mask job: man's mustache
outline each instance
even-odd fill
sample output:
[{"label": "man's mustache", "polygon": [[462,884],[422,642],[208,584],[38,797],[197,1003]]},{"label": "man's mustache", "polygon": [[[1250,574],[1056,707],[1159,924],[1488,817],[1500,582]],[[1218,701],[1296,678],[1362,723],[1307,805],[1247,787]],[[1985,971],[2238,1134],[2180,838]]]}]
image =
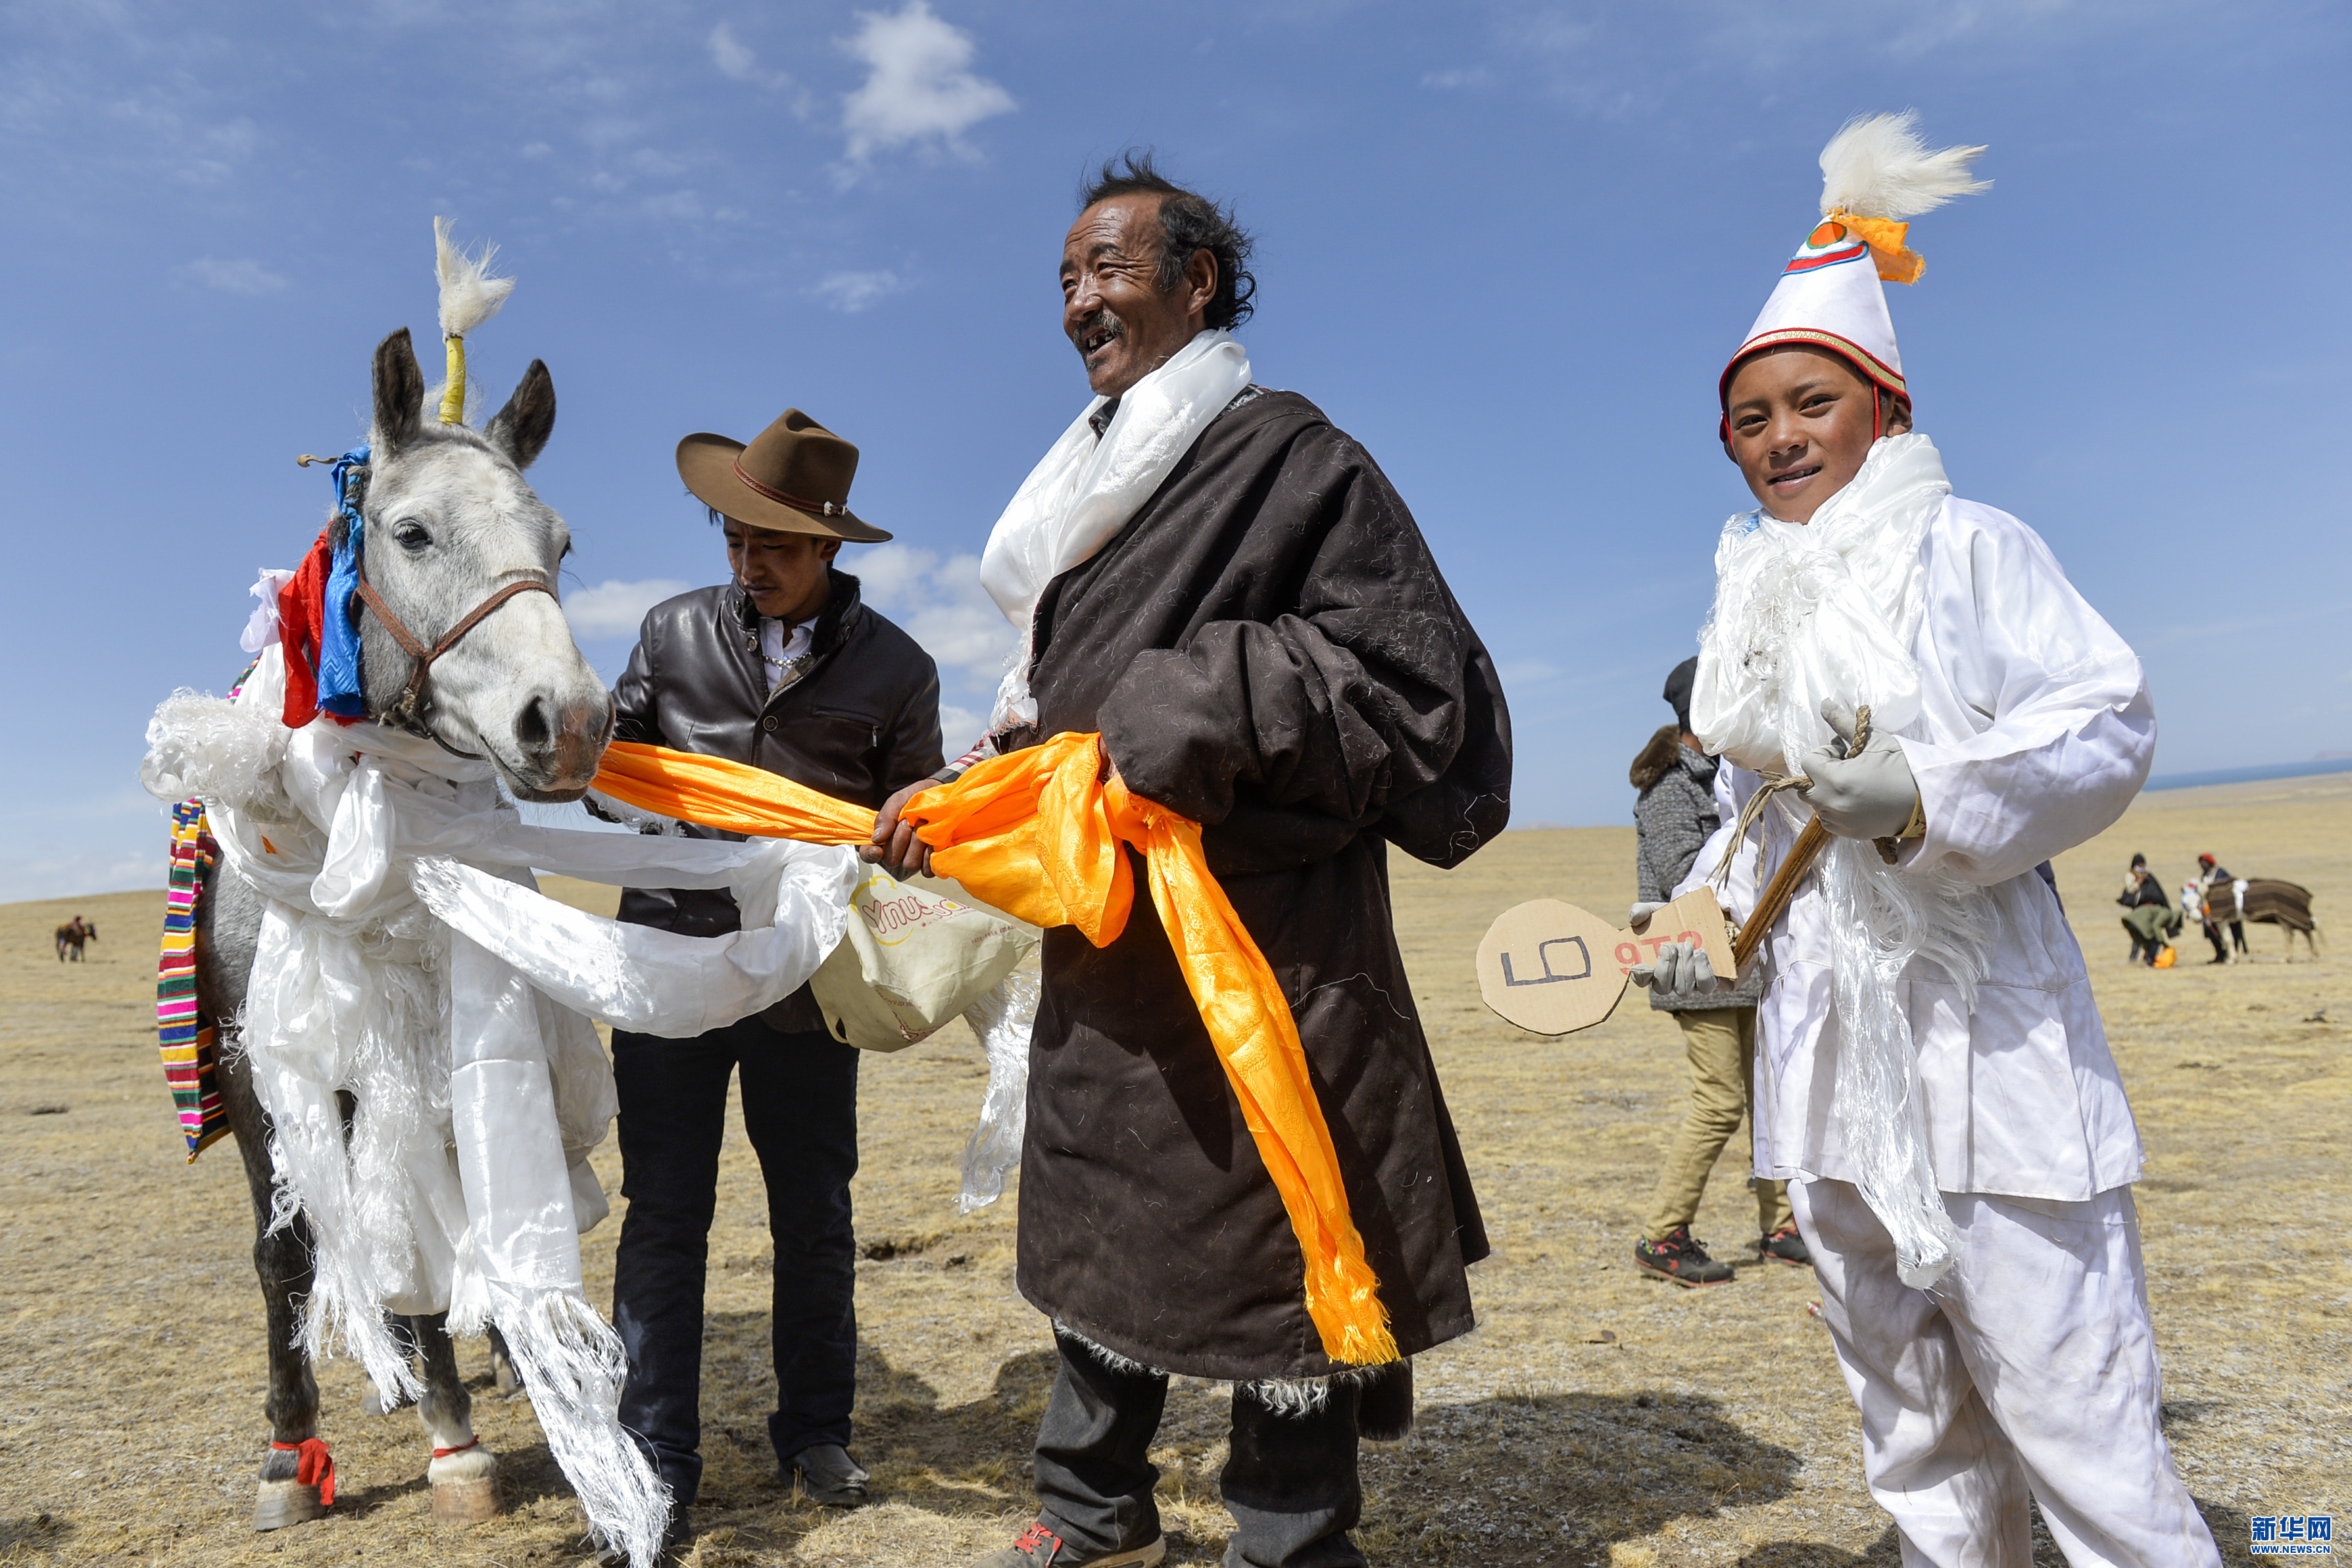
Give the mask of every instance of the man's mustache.
[{"label": "man's mustache", "polygon": [[1093,349],[1124,335],[1124,326],[1118,318],[1107,309],[1098,310],[1080,322],[1070,333],[1071,340],[1082,353],[1090,353]]}]

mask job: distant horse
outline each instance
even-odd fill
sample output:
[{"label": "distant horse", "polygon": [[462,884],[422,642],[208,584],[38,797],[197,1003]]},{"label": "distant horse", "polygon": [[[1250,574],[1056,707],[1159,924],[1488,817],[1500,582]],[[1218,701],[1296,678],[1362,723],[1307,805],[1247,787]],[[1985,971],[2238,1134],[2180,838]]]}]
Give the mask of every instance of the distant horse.
[{"label": "distant horse", "polygon": [[[404,328],[379,344],[373,359],[373,421],[363,514],[368,583],[392,615],[428,643],[463,624],[503,585],[529,578],[551,584],[569,542],[566,527],[521,477],[551,436],[556,403],[546,366],[534,360],[506,407],[483,428],[425,423],[423,376]],[[531,801],[573,801],[584,793],[611,731],[609,695],[578,650],[552,595],[530,592],[478,620],[430,664],[429,685],[377,612],[360,620],[369,717],[391,715],[407,695],[423,700],[410,713],[445,744],[488,757],[513,794]],[[263,1464],[253,1521],[262,1531],[301,1522],[324,1512],[318,1384],[297,1337],[298,1310],[314,1284],[310,1230],[300,1214],[274,1228],[273,1130],[242,1050],[222,1050],[217,1083],[246,1171],[257,1231],[253,1253],[267,1310],[272,1449]],[[426,1470],[436,1520],[468,1523],[498,1510],[494,1458],[477,1440],[444,1313],[398,1319],[400,1342],[422,1367],[420,1413],[435,1452]],[[247,994],[265,908],[255,889],[216,867],[207,878],[195,917],[198,1013],[221,1024],[226,1044]]]},{"label": "distant horse", "polygon": [[2283,879],[2254,879],[2215,884],[2206,894],[2209,919],[2220,921],[2237,920],[2251,923],[2270,923],[2283,928],[2286,938],[2286,956],[2291,961],[2295,934],[2302,934],[2312,957],[2316,958],[2316,925],[2311,911],[2312,895],[2306,888]]},{"label": "distant horse", "polygon": [[84,948],[86,942],[97,940],[94,925],[87,922],[78,915],[68,923],[56,928],[55,940],[59,962],[83,962],[85,958]]}]

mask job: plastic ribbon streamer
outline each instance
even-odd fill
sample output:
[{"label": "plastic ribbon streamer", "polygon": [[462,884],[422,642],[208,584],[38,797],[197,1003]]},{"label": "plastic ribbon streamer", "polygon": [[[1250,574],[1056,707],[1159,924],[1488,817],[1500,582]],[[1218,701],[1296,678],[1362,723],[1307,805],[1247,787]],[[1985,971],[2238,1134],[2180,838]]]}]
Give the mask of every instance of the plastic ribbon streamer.
[{"label": "plastic ribbon streamer", "polygon": [[[1104,768],[1099,735],[1065,732],[1042,745],[980,762],[954,783],[923,791],[903,809],[932,852],[933,873],[960,882],[972,897],[1040,927],[1073,926],[1099,948],[1123,933],[1135,895],[1129,846],[1144,855],[1151,898],[1264,1164],[1280,1194],[1304,1257],[1304,1300],[1328,1358],[1357,1366],[1395,1361],[1399,1353],[1350,1209],[1330,1132],[1315,1093],[1296,1020],[1273,973],[1206,865],[1200,825],[1133,795]],[[846,845],[869,839],[877,816],[749,766],[624,742],[609,747],[593,787],[639,809],[744,833]]]}]

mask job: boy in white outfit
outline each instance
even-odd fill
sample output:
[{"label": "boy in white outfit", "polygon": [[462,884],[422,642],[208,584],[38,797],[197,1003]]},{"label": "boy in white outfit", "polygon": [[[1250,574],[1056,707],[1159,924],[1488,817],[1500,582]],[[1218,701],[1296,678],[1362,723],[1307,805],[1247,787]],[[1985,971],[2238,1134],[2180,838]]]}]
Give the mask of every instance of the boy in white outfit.
[{"label": "boy in white outfit", "polygon": [[[1967,190],[1974,148],[1927,153],[1903,116],[1850,124],[1823,153],[1825,220],[1809,235],[1722,380],[1725,444],[1762,507],[1726,524],[1692,708],[1693,730],[1728,762],[1716,780],[1724,823],[1677,893],[1709,883],[1742,920],[1814,816],[1832,837],[1765,944],[1756,1094],[1757,1175],[1788,1181],[1840,1363],[1861,1414],[1870,1488],[1901,1529],[1905,1563],[1948,1568],[2030,1568],[2030,1493],[2072,1564],[2213,1564],[2220,1559],[2159,1431],[2159,1381],[2132,1197],[2142,1149],[2048,862],[2117,819],[2147,774],[2156,727],[2139,661],[2072,586],[2037,534],[2008,514],[1953,497],[1935,447],[1911,428],[1910,405],[1880,280],[1919,275],[1900,221]],[[1703,954],[1670,945],[1647,980],[1678,993],[1714,985]]]}]

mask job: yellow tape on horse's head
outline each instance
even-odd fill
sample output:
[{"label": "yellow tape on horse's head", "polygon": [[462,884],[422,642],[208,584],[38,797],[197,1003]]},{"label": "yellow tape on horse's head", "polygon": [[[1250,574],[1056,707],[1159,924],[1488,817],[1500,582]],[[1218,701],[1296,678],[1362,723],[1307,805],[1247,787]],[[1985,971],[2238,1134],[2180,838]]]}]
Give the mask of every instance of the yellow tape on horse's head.
[{"label": "yellow tape on horse's head", "polygon": [[439,422],[445,425],[455,425],[462,422],[466,392],[467,371],[464,341],[462,335],[449,334],[445,339],[447,380],[439,412]]}]

